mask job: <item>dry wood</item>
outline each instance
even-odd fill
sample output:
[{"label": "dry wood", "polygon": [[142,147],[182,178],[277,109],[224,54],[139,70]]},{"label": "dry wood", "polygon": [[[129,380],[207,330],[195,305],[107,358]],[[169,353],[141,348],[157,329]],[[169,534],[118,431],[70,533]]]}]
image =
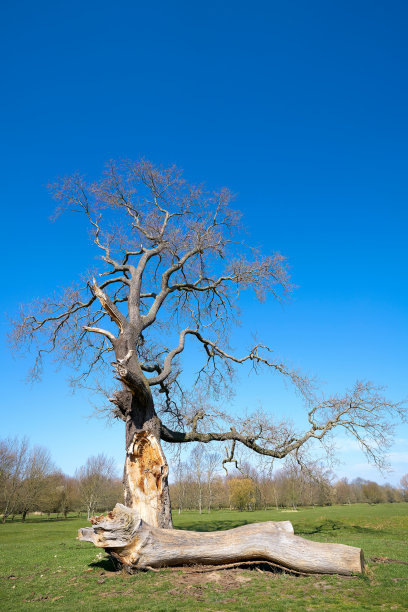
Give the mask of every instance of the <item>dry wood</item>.
[{"label": "dry wood", "polygon": [[158,439],[144,431],[136,433],[127,451],[125,467],[125,472],[127,483],[127,496],[129,505],[136,511],[138,517],[153,526],[159,527],[158,519],[161,515],[165,500],[163,499],[168,472],[168,466]]},{"label": "dry wood", "polygon": [[252,560],[265,560],[279,565],[284,568],[306,573],[334,573],[346,575],[363,572],[364,566],[362,549],[344,545],[313,542],[294,535],[293,528],[290,521],[257,523],[217,532],[197,532],[153,527],[139,518],[135,511],[118,503],[110,514],[93,519],[93,527],[79,530],[78,539],[91,542],[98,546],[106,549],[112,557],[129,571],[159,567],[198,564],[217,565]]}]

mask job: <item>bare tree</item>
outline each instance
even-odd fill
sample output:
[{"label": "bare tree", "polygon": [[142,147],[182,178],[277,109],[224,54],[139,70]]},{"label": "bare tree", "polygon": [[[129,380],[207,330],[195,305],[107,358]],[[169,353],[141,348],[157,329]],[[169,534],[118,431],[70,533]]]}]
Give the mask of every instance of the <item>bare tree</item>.
[{"label": "bare tree", "polygon": [[[125,503],[138,510],[139,516],[155,526],[171,527],[171,519],[167,477],[169,469],[160,442],[176,443],[221,441],[229,443],[227,461],[234,461],[234,451],[239,444],[264,456],[281,459],[290,454],[299,455],[306,444],[325,440],[335,428],[341,427],[357,439],[370,458],[379,464],[392,434],[390,418],[403,415],[403,406],[389,401],[372,384],[358,382],[347,394],[314,400],[310,380],[276,359],[268,346],[257,342],[245,355],[236,355],[229,347],[228,340],[233,324],[239,319],[237,307],[242,290],[252,289],[261,301],[269,294],[281,301],[293,290],[284,259],[278,252],[264,256],[240,239],[240,215],[231,208],[231,193],[226,189],[211,193],[185,182],[178,168],[159,169],[142,159],[138,162],[109,163],[100,181],[88,182],[79,175],[63,179],[50,187],[59,204],[57,215],[65,210],[83,213],[101,256],[100,266],[85,274],[83,281],[66,288],[62,293],[29,305],[15,322],[12,339],[17,346],[35,345],[37,353],[32,375],[39,377],[43,355],[54,352],[56,359],[68,361],[79,374],[75,381],[82,383],[93,376],[100,380],[104,368],[110,364],[122,386],[110,397],[116,417],[124,421],[126,430]],[[223,395],[235,367],[245,364],[256,370],[263,368],[282,376],[295,386],[307,404],[307,426],[302,432],[288,422],[277,422],[269,413],[257,410],[246,418],[233,418],[224,411],[195,400],[194,394],[187,394],[182,387],[179,358],[190,342],[195,342],[204,355],[195,388],[206,397]]]},{"label": "bare tree", "polygon": [[221,457],[219,453],[213,452],[209,452],[205,454],[204,469],[205,474],[206,478],[207,490],[207,504],[208,512],[211,512],[211,509],[213,501],[213,484],[217,476],[217,473],[221,464]]},{"label": "bare tree", "polygon": [[56,468],[52,462],[49,451],[43,447],[36,446],[31,449],[28,455],[24,471],[22,475],[22,480],[18,498],[19,511],[22,515],[22,521],[25,521],[28,512],[39,509],[41,504],[41,496],[46,490],[49,477],[56,472]]},{"label": "bare tree", "polygon": [[102,510],[102,506],[116,501],[111,499],[111,491],[115,475],[114,460],[105,456],[103,453],[96,456],[89,457],[85,465],[80,467],[76,472],[76,477],[79,483],[79,490],[81,499],[86,508],[88,521],[97,510]]},{"label": "bare tree", "polygon": [[16,513],[19,504],[20,494],[28,457],[29,447],[28,438],[19,439],[15,438],[13,439],[7,439],[0,441],[0,478],[1,508],[3,515],[2,522],[5,523],[9,515]]},{"label": "bare tree", "polygon": [[68,489],[67,484],[70,479],[62,473],[58,471],[56,471],[49,475],[44,486],[45,487],[36,501],[37,508],[43,512],[47,513],[49,518],[54,511],[58,515],[61,511],[66,519],[68,508]]},{"label": "bare tree", "polygon": [[400,482],[401,487],[403,496],[405,501],[408,501],[408,472],[401,477]]},{"label": "bare tree", "polygon": [[202,514],[203,502],[203,495],[205,480],[205,451],[202,445],[199,445],[194,448],[190,455],[190,462],[192,474],[195,480],[197,486],[198,502],[198,506],[199,514]]},{"label": "bare tree", "polygon": [[382,487],[375,482],[369,481],[361,487],[364,495],[367,502],[371,504],[380,503],[387,501],[384,487]]},{"label": "bare tree", "polygon": [[59,476],[59,481],[57,485],[57,493],[56,506],[55,510],[62,513],[66,519],[68,512],[75,510],[80,509],[80,496],[78,484],[74,478],[61,474]]},{"label": "bare tree", "polygon": [[177,506],[178,514],[181,514],[182,509],[186,506],[187,490],[187,482],[191,480],[189,476],[189,471],[186,463],[180,460],[180,457],[175,466],[174,474],[175,476],[175,483],[171,487],[171,496],[173,508]]}]

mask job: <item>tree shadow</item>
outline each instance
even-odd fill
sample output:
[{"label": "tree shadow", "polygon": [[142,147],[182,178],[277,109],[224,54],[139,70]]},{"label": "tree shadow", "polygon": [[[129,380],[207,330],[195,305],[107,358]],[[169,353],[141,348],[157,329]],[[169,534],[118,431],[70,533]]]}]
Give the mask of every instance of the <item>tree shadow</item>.
[{"label": "tree shadow", "polygon": [[295,535],[301,535],[326,534],[331,534],[335,531],[369,534],[378,534],[384,533],[384,531],[368,527],[362,527],[364,526],[346,524],[341,521],[336,521],[331,519],[327,519],[319,524],[311,525],[310,526],[304,525],[300,526],[299,529],[295,529]]},{"label": "tree shadow", "polygon": [[204,523],[200,522],[196,522],[192,521],[188,523],[181,526],[177,526],[176,529],[185,530],[189,530],[201,532],[207,532],[227,530],[244,525],[251,523],[247,520],[243,519],[241,520],[236,520],[230,521],[226,520],[210,521]]},{"label": "tree shadow", "polygon": [[[375,534],[379,535],[385,533],[384,531],[368,527],[364,527],[359,525],[351,525],[338,520],[328,519],[316,524],[306,525],[302,524],[298,526],[294,523],[295,535],[304,536],[320,534],[327,534],[333,536],[334,533],[338,532],[337,535],[341,533],[346,533]],[[221,531],[230,529],[251,523],[252,522],[244,519],[236,519],[232,520],[217,520],[202,522],[192,520],[181,525],[178,525],[174,528],[182,530],[190,530],[200,532],[204,532]]]},{"label": "tree shadow", "polygon": [[111,558],[107,557],[96,562],[89,563],[89,567],[94,568],[98,568],[108,572],[114,572],[118,571],[118,569],[113,562]]},{"label": "tree shadow", "polygon": [[29,516],[23,521],[21,517],[15,517],[15,519],[7,518],[5,524],[36,524],[62,522],[66,522],[78,520],[78,517],[74,516],[63,517],[59,517]]}]

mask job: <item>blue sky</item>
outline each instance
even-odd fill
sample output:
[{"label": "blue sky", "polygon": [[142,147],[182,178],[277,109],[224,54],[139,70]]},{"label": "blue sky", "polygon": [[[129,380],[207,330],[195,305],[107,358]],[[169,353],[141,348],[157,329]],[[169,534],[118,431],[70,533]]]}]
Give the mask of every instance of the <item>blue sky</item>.
[{"label": "blue sky", "polygon": [[[96,257],[77,218],[66,217],[53,224],[49,220],[54,205],[45,188],[49,181],[78,170],[94,178],[110,158],[145,156],[158,163],[180,165],[191,182],[204,182],[213,189],[227,184],[237,195],[236,206],[242,210],[250,238],[266,250],[279,250],[288,257],[294,282],[299,286],[292,301],[283,307],[270,302],[260,307],[245,297],[243,325],[235,340],[238,348],[245,345],[253,330],[294,365],[318,376],[328,390],[342,390],[361,377],[387,386],[391,399],[407,397],[407,178],[407,28],[408,8],[406,2],[329,2],[312,0],[280,2],[115,2],[12,2],[3,8],[0,42],[3,61],[2,132],[2,312],[12,314],[21,302],[49,293],[76,278]],[[103,421],[87,418],[92,411],[86,392],[71,396],[64,370],[56,373],[50,364],[40,385],[25,386],[26,360],[14,360],[5,346],[1,351],[2,366],[1,435],[27,434],[33,443],[48,446],[58,466],[71,474],[89,455],[104,451],[122,463],[124,442],[121,424],[108,428]],[[378,473],[367,467],[363,455],[339,441],[345,463],[336,472],[381,479]],[[396,483],[408,469],[408,428],[400,426],[391,459],[395,470],[387,479]],[[301,414],[289,395],[285,408],[282,393],[271,399],[266,380],[258,385],[256,401],[265,404],[272,401],[296,420]],[[243,406],[250,405],[243,372],[238,395]],[[7,332],[7,320],[2,317],[2,337]]]}]

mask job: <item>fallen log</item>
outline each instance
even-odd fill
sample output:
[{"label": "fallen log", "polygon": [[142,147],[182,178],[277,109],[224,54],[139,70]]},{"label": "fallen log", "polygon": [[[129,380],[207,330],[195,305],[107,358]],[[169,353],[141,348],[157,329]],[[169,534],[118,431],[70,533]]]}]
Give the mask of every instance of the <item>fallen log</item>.
[{"label": "fallen log", "polygon": [[312,542],[295,535],[290,521],[257,523],[246,525],[229,530],[214,532],[197,532],[153,527],[137,517],[136,510],[117,504],[111,513],[94,518],[92,527],[80,529],[78,533],[78,540],[93,542],[97,547],[103,547],[118,564],[131,573],[143,569],[196,564],[216,565],[255,560],[259,561],[266,560],[288,569],[306,573],[323,573],[349,575],[363,572],[364,568],[363,552],[359,548],[338,544]]}]

